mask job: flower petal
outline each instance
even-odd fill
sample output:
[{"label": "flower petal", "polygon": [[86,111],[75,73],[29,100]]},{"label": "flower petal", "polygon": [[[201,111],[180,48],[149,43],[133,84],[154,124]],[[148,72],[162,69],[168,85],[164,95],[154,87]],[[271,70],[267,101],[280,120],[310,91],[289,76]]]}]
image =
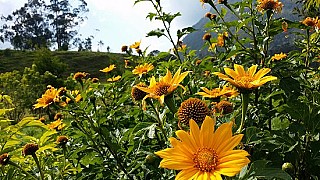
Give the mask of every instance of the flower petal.
[{"label": "flower petal", "polygon": [[207,115],[201,126],[200,135],[200,141],[201,145],[205,147],[209,147],[211,142],[213,141],[214,124],[215,123],[214,119],[213,119],[208,116]]},{"label": "flower petal", "polygon": [[238,75],[239,76],[245,76],[246,74],[246,73],[243,66],[242,65],[234,64],[234,67],[235,71]]},{"label": "flower petal", "polygon": [[236,71],[235,71],[229,68],[224,68],[225,73],[234,79],[240,76],[239,75]]},{"label": "flower petal", "polygon": [[235,136],[234,136],[231,138],[223,142],[222,143],[216,150],[217,154],[220,154],[222,152],[229,151],[231,150],[239,144],[243,136],[243,134],[239,134]]},{"label": "flower petal", "polygon": [[252,65],[248,70],[248,76],[253,77],[256,72],[258,65]]},{"label": "flower petal", "polygon": [[190,138],[191,138],[189,134],[185,131],[181,130],[177,130],[179,131],[176,131],[176,134],[179,139],[188,147],[194,152],[198,149],[197,148],[196,144],[194,144]]},{"label": "flower petal", "polygon": [[199,140],[200,134],[200,130],[197,124],[194,120],[191,119],[189,122],[190,131],[190,135],[192,138],[197,147],[201,147],[199,146],[201,145]]},{"label": "flower petal", "polygon": [[230,122],[229,123],[225,123],[220,126],[216,131],[213,136],[214,141],[211,146],[213,146],[214,149],[218,149],[224,141],[226,141],[232,137],[232,124],[234,123]]},{"label": "flower petal", "polygon": [[271,71],[271,69],[267,68],[263,68],[261,69],[255,74],[253,78],[256,79],[261,79],[261,77],[262,77]]},{"label": "flower petal", "polygon": [[185,180],[192,179],[193,176],[198,173],[199,170],[194,168],[189,168],[191,169],[185,169],[180,171],[175,178],[175,180]]}]

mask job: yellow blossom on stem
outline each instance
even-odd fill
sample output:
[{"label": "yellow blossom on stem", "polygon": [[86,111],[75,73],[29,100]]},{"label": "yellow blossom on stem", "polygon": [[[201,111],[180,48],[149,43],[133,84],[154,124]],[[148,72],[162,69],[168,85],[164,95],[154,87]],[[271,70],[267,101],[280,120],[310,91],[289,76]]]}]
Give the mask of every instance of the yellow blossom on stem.
[{"label": "yellow blossom on stem", "polygon": [[41,98],[37,99],[37,104],[35,104],[33,105],[35,109],[40,108],[40,107],[44,108],[55,102],[58,102],[59,100],[58,94],[58,90],[53,87],[50,87],[50,88],[46,90],[44,94],[43,94]]},{"label": "yellow blossom on stem", "polygon": [[214,74],[218,76],[220,78],[227,81],[236,87],[241,91],[249,91],[259,87],[269,81],[276,80],[277,78],[278,77],[270,76],[264,76],[272,70],[268,68],[264,68],[260,69],[256,74],[256,72],[258,65],[255,65],[251,66],[246,72],[242,65],[234,64],[234,70],[229,68],[224,68],[226,75],[219,72],[214,72]]},{"label": "yellow blossom on stem", "polygon": [[271,57],[271,59],[272,61],[277,60],[278,60],[278,61],[283,59],[287,57],[287,55],[281,52],[280,54],[273,54],[275,55]]},{"label": "yellow blossom on stem", "polygon": [[120,80],[121,78],[121,77],[119,74],[118,76],[110,78],[107,79],[108,82],[115,82]]},{"label": "yellow blossom on stem", "polygon": [[175,170],[180,170],[180,171],[175,178],[176,180],[189,179],[196,179],[205,180],[209,179],[220,180],[222,179],[221,175],[231,177],[239,173],[243,167],[251,161],[246,157],[250,155],[245,150],[233,150],[240,142],[243,136],[243,134],[232,135],[232,129],[233,123],[231,122],[223,124],[214,132],[215,120],[207,116],[202,124],[201,129],[194,120],[189,120],[190,132],[188,132],[181,130],[176,131],[177,139],[173,137],[169,138],[172,147],[154,153],[161,157],[160,167]]},{"label": "yellow blossom on stem", "polygon": [[134,74],[138,74],[141,78],[143,74],[146,74],[150,71],[154,69],[154,66],[151,64],[145,63],[147,64],[141,65],[139,65],[135,67],[136,68],[132,70],[133,75]]},{"label": "yellow blossom on stem", "polygon": [[257,7],[258,11],[260,11],[262,13],[265,11],[271,10],[279,13],[282,11],[283,4],[277,0],[258,0],[257,3],[258,3]]},{"label": "yellow blossom on stem", "polygon": [[113,64],[112,64],[107,67],[99,71],[107,73],[112,71],[112,70],[116,68],[117,67]]},{"label": "yellow blossom on stem", "polygon": [[181,73],[181,69],[179,69],[175,74],[172,78],[172,73],[168,70],[167,69],[167,74],[159,79],[159,82],[157,82],[154,76],[150,79],[150,86],[146,87],[135,86],[139,89],[147,93],[147,94],[143,99],[142,103],[143,105],[143,109],[145,109],[146,104],[145,99],[150,98],[158,99],[161,105],[163,105],[165,96],[169,95],[170,94],[180,86],[181,88],[186,89],[181,85],[180,84],[180,82],[182,82],[184,78],[188,75],[189,71]]},{"label": "yellow blossom on stem", "polygon": [[133,43],[135,44],[130,45],[130,48],[137,49],[139,49],[141,42],[141,41],[137,42]]}]

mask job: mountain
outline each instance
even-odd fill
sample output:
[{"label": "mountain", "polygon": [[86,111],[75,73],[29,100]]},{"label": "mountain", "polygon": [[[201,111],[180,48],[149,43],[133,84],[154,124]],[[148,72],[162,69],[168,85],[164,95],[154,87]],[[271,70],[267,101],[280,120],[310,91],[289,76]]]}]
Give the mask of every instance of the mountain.
[{"label": "mountain", "polygon": [[[204,42],[202,38],[206,31],[205,25],[209,22],[209,18],[203,17],[192,27],[198,30],[189,34],[183,39],[183,44],[185,44],[193,50],[197,50],[197,54],[201,57],[205,56],[209,54],[206,47],[204,47]],[[283,52],[288,52],[291,50],[296,49],[294,42],[298,37],[293,33],[300,30],[294,29],[290,29],[289,26],[288,32],[284,33],[277,34],[273,39],[270,45],[269,53],[271,54]],[[273,18],[284,18],[290,21],[299,21],[302,19],[296,14],[292,13],[293,9],[299,5],[291,0],[280,0],[284,5],[281,14],[275,14]],[[236,20],[236,17],[230,13],[226,13],[225,20],[228,22]],[[240,0],[231,0],[227,1],[231,4]],[[219,12],[224,5],[217,5]],[[209,12],[216,14],[212,8]],[[215,33],[212,33],[213,37]]]}]

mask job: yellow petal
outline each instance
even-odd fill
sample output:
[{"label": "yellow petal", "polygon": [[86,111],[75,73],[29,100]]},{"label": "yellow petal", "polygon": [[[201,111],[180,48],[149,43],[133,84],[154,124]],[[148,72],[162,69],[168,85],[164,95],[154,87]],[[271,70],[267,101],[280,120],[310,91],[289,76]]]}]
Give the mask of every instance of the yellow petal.
[{"label": "yellow petal", "polygon": [[242,65],[234,64],[234,67],[235,71],[238,75],[239,76],[245,76],[246,74],[246,73],[243,66]]},{"label": "yellow petal", "polygon": [[272,70],[268,68],[264,68],[260,69],[254,76],[254,79],[259,79],[265,75]]},{"label": "yellow petal", "polygon": [[197,147],[195,143],[194,145],[190,139],[190,135],[186,132],[182,130],[178,130],[177,132],[176,130],[176,134],[179,139],[188,147],[194,152],[196,151],[198,147]]},{"label": "yellow petal", "polygon": [[[238,73],[233,70],[229,68],[224,68],[225,73],[234,79],[238,77],[240,75]],[[221,78],[220,75],[219,77]]]},{"label": "yellow petal", "polygon": [[173,82],[173,84],[178,84],[183,81],[184,78],[188,75],[189,71],[187,71],[183,73],[177,77],[177,78],[172,80]]},{"label": "yellow petal", "polygon": [[234,136],[231,138],[223,142],[222,143],[216,150],[217,154],[220,154],[222,152],[229,151],[231,150],[239,144],[243,136],[243,134],[239,134],[235,136]]},{"label": "yellow petal", "polygon": [[168,83],[172,81],[172,76],[171,72],[167,69],[167,74],[162,78],[162,82],[163,81]]},{"label": "yellow petal", "polygon": [[232,136],[232,124],[234,123],[230,122],[229,123],[225,123],[220,126],[216,131],[213,136],[213,139],[215,139],[214,143],[212,145],[214,149],[218,149],[221,144],[225,141],[231,138]]},{"label": "yellow petal", "polygon": [[192,160],[190,162],[186,161],[180,161],[176,159],[168,159],[166,158],[161,161],[159,166],[163,168],[165,168],[177,170],[188,169],[193,168],[194,164]]},{"label": "yellow petal", "polygon": [[189,168],[191,169],[185,169],[179,172],[175,178],[175,180],[187,180],[192,179],[192,177],[200,170],[193,168]]},{"label": "yellow petal", "polygon": [[190,135],[192,138],[197,147],[201,147],[199,146],[201,145],[199,140],[200,134],[200,130],[197,124],[194,120],[191,119],[189,122],[190,131]]},{"label": "yellow petal", "polygon": [[150,83],[149,88],[150,88],[156,85],[157,82],[156,81],[154,76],[152,76],[151,80],[150,78]]},{"label": "yellow petal", "polygon": [[248,76],[253,77],[256,72],[258,65],[255,65],[251,66],[248,70]]},{"label": "yellow petal", "polygon": [[[200,132],[200,143],[203,145],[201,146],[209,147],[211,142],[213,141],[214,124],[214,120],[213,119],[209,117],[210,118],[205,118],[205,119],[202,124]],[[208,117],[207,115],[206,117]]]}]

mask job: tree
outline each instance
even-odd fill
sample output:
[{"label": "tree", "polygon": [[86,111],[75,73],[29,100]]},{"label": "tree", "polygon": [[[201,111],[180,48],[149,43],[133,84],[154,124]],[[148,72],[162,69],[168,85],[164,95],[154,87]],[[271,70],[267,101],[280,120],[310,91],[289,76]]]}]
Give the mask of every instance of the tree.
[{"label": "tree", "polygon": [[73,8],[71,4],[70,5],[69,0],[50,0],[50,4],[47,6],[50,12],[49,16],[47,17],[51,20],[51,24],[50,24],[53,28],[54,35],[55,41],[57,44],[58,50],[68,50],[70,42],[77,34],[77,32],[74,28],[84,21],[85,17],[84,17],[80,15],[89,10],[85,7],[87,7],[87,3],[83,0],[79,0],[79,5],[75,8]]},{"label": "tree", "polygon": [[[30,0],[22,7],[15,11],[10,15],[0,18],[6,22],[0,30],[1,35],[0,37],[0,41],[9,41],[13,45],[15,49],[27,49],[32,50],[43,47],[50,47],[55,44],[59,50],[68,50],[70,42],[77,34],[76,26],[83,22],[85,18],[83,14],[88,11],[86,0],[71,1],[67,0],[50,0],[49,3],[45,0]],[[72,6],[76,4],[75,8]],[[72,4],[68,3],[72,2]]]},{"label": "tree", "polygon": [[[37,48],[50,46],[52,35],[48,22],[46,20],[46,16],[45,12],[46,10],[45,6],[45,2],[41,0],[29,0],[24,6],[14,12],[6,17],[3,16],[1,19],[6,21],[8,23],[3,25],[1,30],[3,33],[3,41],[10,41],[15,49],[29,49],[33,50]],[[7,25],[12,24],[13,25]]]}]

